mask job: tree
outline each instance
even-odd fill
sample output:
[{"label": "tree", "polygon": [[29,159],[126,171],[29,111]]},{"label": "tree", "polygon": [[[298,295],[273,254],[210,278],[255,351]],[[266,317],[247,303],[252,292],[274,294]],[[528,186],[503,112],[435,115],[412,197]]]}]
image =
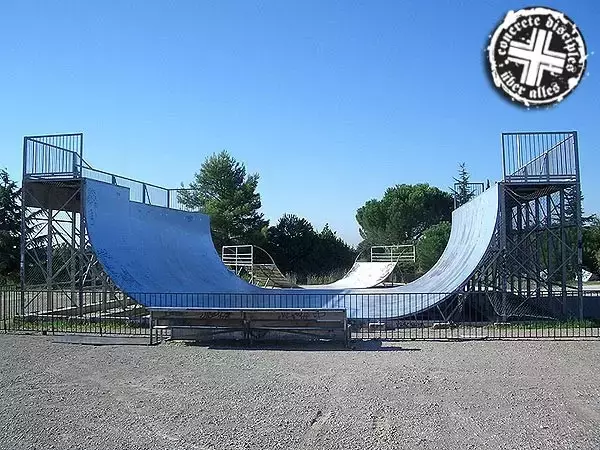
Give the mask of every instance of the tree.
[{"label": "tree", "polygon": [[416,245],[416,250],[417,264],[420,271],[425,272],[429,270],[439,259],[443,252],[448,242],[450,236],[451,228],[450,222],[445,221],[432,226],[423,232]]},{"label": "tree", "polygon": [[20,207],[19,202],[20,190],[15,182],[11,180],[7,170],[0,170],[0,284],[13,283],[17,283],[19,278],[20,256]]},{"label": "tree", "polygon": [[314,251],[318,238],[313,226],[305,219],[292,214],[284,214],[279,220],[275,226],[268,229],[267,236],[268,244],[267,248],[283,273],[294,273],[300,278],[304,278],[310,273],[314,271],[313,262]]},{"label": "tree", "polygon": [[268,244],[267,248],[284,274],[295,274],[299,282],[305,282],[309,275],[324,276],[336,270],[349,268],[353,263],[355,256],[355,251],[340,238],[331,229],[327,223],[319,233],[306,219],[290,214],[286,214],[281,217],[276,226],[270,227],[267,233]]},{"label": "tree", "polygon": [[325,275],[334,271],[342,269],[349,269],[352,265],[356,256],[356,251],[352,248],[340,238],[336,234],[326,223],[323,229],[317,234],[317,245],[315,251],[313,252],[315,261],[315,269],[312,274],[319,275]]},{"label": "tree", "polygon": [[431,226],[443,221],[450,221],[453,207],[453,199],[450,194],[428,184],[420,184],[412,185],[403,184],[387,189],[381,200],[370,200],[362,207],[357,210],[356,219],[360,227],[360,234],[364,241],[360,244],[359,249],[374,245],[390,245],[416,242],[424,231]]},{"label": "tree", "polygon": [[600,219],[594,215],[586,219],[586,223],[583,229],[583,265],[585,269],[593,273],[598,274],[600,273]]},{"label": "tree", "polygon": [[187,207],[197,209],[209,215],[211,219],[211,230],[215,246],[219,251],[223,245],[231,245],[263,243],[264,235],[268,222],[259,211],[261,207],[260,194],[256,192],[259,178],[258,174],[247,175],[245,166],[236,161],[226,150],[207,158],[202,165],[199,172],[194,175],[194,181],[189,184],[189,190],[180,192],[179,201]]},{"label": "tree", "polygon": [[469,187],[470,181],[470,175],[466,168],[466,163],[460,163],[458,171],[459,173],[457,178],[453,178],[455,182],[455,186],[452,190],[456,200],[456,207],[460,206],[466,203],[476,196],[475,192]]}]

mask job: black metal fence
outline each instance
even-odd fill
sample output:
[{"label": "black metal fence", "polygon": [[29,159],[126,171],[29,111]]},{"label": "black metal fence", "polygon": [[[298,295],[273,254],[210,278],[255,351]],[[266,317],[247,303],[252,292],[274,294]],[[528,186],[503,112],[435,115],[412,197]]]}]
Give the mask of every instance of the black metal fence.
[{"label": "black metal fence", "polygon": [[99,292],[37,291],[3,290],[0,294],[0,314],[2,322],[0,326],[4,332],[38,332],[44,334],[78,334],[89,333],[103,335],[150,335],[149,323],[147,310],[120,292]]},{"label": "black metal fence", "polygon": [[[502,304],[496,301],[497,295],[486,292],[471,292],[451,295],[441,294],[350,294],[338,296],[338,306],[344,305],[348,311],[352,339],[410,340],[485,339],[524,339],[600,338],[600,291],[586,291],[581,304],[578,296],[549,298],[528,301],[530,307],[507,308],[506,298]],[[2,290],[0,294],[1,329],[5,332],[32,332],[46,334],[84,334],[150,336],[150,311],[132,298],[145,303],[151,301],[154,306],[167,307],[173,299],[173,294],[136,294],[131,297],[120,293],[36,291]],[[178,308],[196,308],[210,304],[211,308],[257,308],[258,297],[245,294],[177,294]],[[299,294],[284,294],[274,289],[274,295],[260,296],[260,308],[298,308]],[[331,294],[314,295],[314,307],[328,303]],[[419,311],[394,317],[398,311]]]}]

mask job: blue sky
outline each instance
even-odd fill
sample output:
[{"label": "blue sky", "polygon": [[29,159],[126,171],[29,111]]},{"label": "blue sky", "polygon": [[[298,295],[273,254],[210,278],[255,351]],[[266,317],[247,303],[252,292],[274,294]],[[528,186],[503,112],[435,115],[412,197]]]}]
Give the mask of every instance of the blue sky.
[{"label": "blue sky", "polygon": [[600,194],[597,172],[600,165],[600,73],[597,68],[600,12],[600,1],[547,1],[543,4],[563,11],[578,24],[586,41],[589,57],[586,76],[575,92],[556,108],[528,111],[513,105],[495,93],[485,72],[484,53],[489,33],[508,10],[531,5],[526,1],[307,1],[65,1],[8,1],[0,5],[0,87],[3,117],[0,121],[0,164],[19,180],[23,135],[84,131],[86,159],[95,167],[168,187],[189,181],[207,155],[225,149],[262,177],[259,184],[264,213],[273,223],[285,212],[304,216],[320,229],[326,222],[352,245],[359,241],[355,210],[394,184],[426,182],[447,190],[460,162],[466,162],[474,180],[501,179],[500,133],[504,131],[579,130],[585,212],[600,212]]}]

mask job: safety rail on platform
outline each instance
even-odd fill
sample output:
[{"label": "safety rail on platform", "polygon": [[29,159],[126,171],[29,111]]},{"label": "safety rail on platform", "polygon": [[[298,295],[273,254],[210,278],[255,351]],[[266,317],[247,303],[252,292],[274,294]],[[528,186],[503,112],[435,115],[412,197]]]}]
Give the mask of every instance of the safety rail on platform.
[{"label": "safety rail on platform", "polygon": [[[466,182],[468,183],[455,182],[452,190],[454,202],[454,209],[458,208],[472,199],[483,193],[486,189],[484,182]],[[489,188],[489,181],[488,186]]]},{"label": "safety rail on platform", "polygon": [[229,245],[222,247],[221,256],[223,263],[227,266],[231,268],[237,273],[239,268],[244,267],[252,267],[254,263],[254,245]]},{"label": "safety rail on platform", "polygon": [[[142,293],[109,297],[97,292],[85,292],[80,301],[60,292],[36,291],[21,291],[17,289],[0,289],[0,329],[7,333],[32,332],[44,334],[84,334],[149,336],[151,331],[149,308],[144,307],[141,303],[152,304],[152,308],[164,307],[171,311],[194,310],[243,310],[320,309],[325,305],[331,305],[331,309],[346,309],[352,339],[394,340],[419,339],[479,339],[546,338],[552,339],[573,338],[600,338],[600,291],[585,290],[581,306],[576,292],[566,298],[559,295],[540,299],[524,306],[523,300],[491,291],[477,291],[448,294],[438,293],[406,294],[338,294],[335,303],[329,303],[333,294],[324,293],[312,294],[310,302],[306,302],[304,294],[281,290],[272,294],[158,294]],[[404,311],[410,308],[418,311],[401,317],[393,317],[393,311]],[[370,312],[356,317],[358,310]],[[179,306],[171,307],[174,301]]]},{"label": "safety rail on platform", "polygon": [[372,246],[370,250],[370,262],[415,262],[416,256],[415,245],[409,244],[404,244],[400,245],[386,245]]},{"label": "safety rail on platform", "polygon": [[221,252],[222,263],[239,276],[245,272],[249,278],[249,282],[261,287],[278,288],[285,288],[298,287],[294,282],[290,280],[282,273],[269,253],[264,249],[258,246],[249,244],[233,245],[223,246]]},{"label": "safety rail on platform", "polygon": [[23,151],[23,180],[29,182],[87,178],[129,188],[130,201],[179,210],[190,211],[196,209],[186,206],[185,201],[191,190],[184,188],[171,189],[93,168],[83,157],[83,133],[74,134],[39,136],[29,136],[24,138]]},{"label": "safety rail on platform", "polygon": [[579,163],[577,131],[567,132],[502,133],[502,149],[504,181],[510,183],[566,183],[578,181],[579,175],[578,171]]}]

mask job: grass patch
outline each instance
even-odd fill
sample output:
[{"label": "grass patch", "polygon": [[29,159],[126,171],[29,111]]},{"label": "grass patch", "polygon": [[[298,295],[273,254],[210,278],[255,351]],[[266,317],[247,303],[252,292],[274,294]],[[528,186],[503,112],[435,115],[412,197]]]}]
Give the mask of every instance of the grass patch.
[{"label": "grass patch", "polygon": [[571,319],[573,320],[557,321],[543,321],[521,322],[512,322],[501,324],[489,324],[497,328],[520,329],[534,330],[535,329],[567,329],[590,328],[596,328],[600,327],[600,320],[596,320],[592,319],[588,320],[581,320]]},{"label": "grass patch", "polygon": [[136,320],[132,319],[119,320],[98,318],[89,318],[53,319],[50,317],[15,317],[10,320],[3,322],[4,331],[23,331],[46,332],[64,332],[87,333],[128,334],[139,334],[145,332],[149,329],[147,321],[141,317]]}]

